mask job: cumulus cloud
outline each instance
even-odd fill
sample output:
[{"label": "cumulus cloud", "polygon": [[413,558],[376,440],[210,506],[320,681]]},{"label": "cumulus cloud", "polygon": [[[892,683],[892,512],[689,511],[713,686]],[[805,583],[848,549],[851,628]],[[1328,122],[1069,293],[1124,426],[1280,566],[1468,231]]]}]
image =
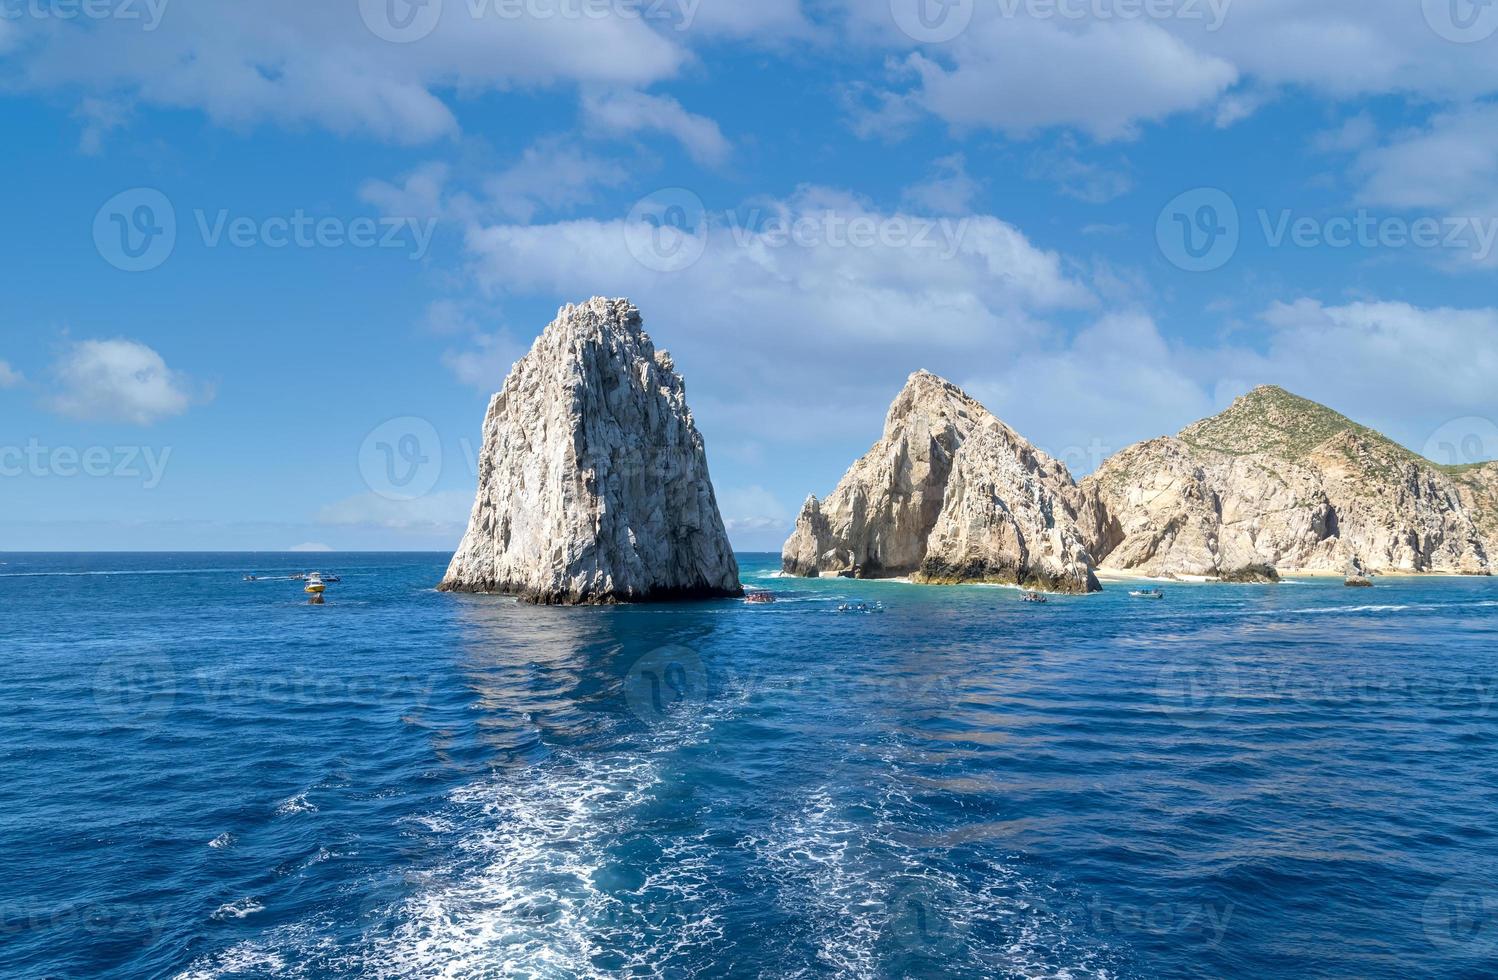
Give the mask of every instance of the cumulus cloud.
[{"label": "cumulus cloud", "polygon": [[499,390],[514,364],[526,353],[527,347],[503,332],[486,333],[478,332],[473,334],[467,349],[447,350],[443,356],[443,362],[460,382],[482,391],[491,393]]},{"label": "cumulus cloud", "polygon": [[1466,208],[1468,214],[1498,215],[1498,104],[1468,106],[1436,114],[1427,125],[1397,133],[1384,144],[1363,151],[1357,164],[1365,178],[1361,196],[1367,203],[1404,209],[1435,209],[1449,212]]},{"label": "cumulus cloud", "polygon": [[[690,314],[689,319],[755,323],[760,330],[808,331],[838,344],[847,340],[937,343],[991,336],[1001,326],[1023,321],[1027,309],[1087,306],[1091,294],[1067,274],[1059,255],[1036,247],[1015,227],[992,215],[940,218],[902,212],[881,212],[854,198],[819,188],[806,188],[790,198],[749,204],[726,216],[714,216],[663,245],[657,241],[655,224],[589,220],[537,225],[476,226],[467,234],[476,277],[488,289],[573,294],[596,283],[595,291],[656,297],[661,305]],[[681,255],[696,255],[694,262],[673,270]],[[734,304],[717,301],[732,293]],[[668,246],[679,253],[654,252]]]},{"label": "cumulus cloud", "polygon": [[996,374],[970,373],[958,381],[989,408],[1080,475],[1095,469],[1104,459],[1132,443],[1177,430],[1214,409],[1210,390],[1197,380],[1181,352],[1172,349],[1148,314],[1136,312],[1106,315],[1061,343],[1024,351]]},{"label": "cumulus cloud", "polygon": [[18,371],[12,368],[7,361],[0,360],[0,388],[6,388],[13,387],[21,383],[24,379],[23,375]]},{"label": "cumulus cloud", "polygon": [[359,195],[362,200],[378,208],[386,215],[406,217],[441,216],[446,212],[448,202],[444,194],[450,175],[450,168],[447,164],[433,161],[419,166],[404,176],[399,184],[376,180],[367,180],[360,186]]},{"label": "cumulus cloud", "polygon": [[[1185,112],[1206,111],[1219,127],[1233,125],[1285,91],[1300,91],[1334,101],[1393,94],[1434,104],[1472,100],[1498,91],[1498,61],[1492,58],[1491,42],[1454,44],[1444,35],[1460,26],[1441,21],[1459,6],[1410,0],[1267,0],[1252,3],[1217,0],[1164,5],[1170,16],[1130,18],[1121,14],[1122,4],[1033,5],[1016,2],[976,3],[972,23],[947,43],[920,45],[898,30],[887,5],[843,0],[838,4],[862,43],[891,50],[916,50],[901,62],[914,76],[914,84],[894,83],[887,94],[866,99],[855,120],[860,131],[884,133],[917,106],[961,128],[985,127],[1022,137],[1050,127],[1071,127],[1103,140],[1132,136],[1145,123]],[[1477,5],[1475,10],[1489,25],[1497,15]]]},{"label": "cumulus cloud", "polygon": [[338,133],[359,134],[397,143],[420,143],[456,134],[459,122],[439,92],[456,88],[469,92],[571,83],[641,86],[673,76],[690,56],[680,41],[637,17],[513,17],[500,13],[509,5],[427,4],[410,24],[387,22],[386,4],[372,0],[329,5],[291,0],[267,0],[254,4],[220,3],[177,4],[148,31],[136,19],[101,19],[84,31],[55,19],[32,19],[22,29],[23,43],[13,46],[10,82],[24,87],[72,89],[95,95],[110,94],[158,107],[198,109],[217,123],[233,126],[312,123]]},{"label": "cumulus cloud", "polygon": [[1122,196],[1134,188],[1133,178],[1122,170],[1082,159],[1077,142],[1069,137],[1063,137],[1054,148],[1038,151],[1031,158],[1027,174],[1032,178],[1051,182],[1064,194],[1087,203],[1103,204]]},{"label": "cumulus cloud", "polygon": [[907,64],[920,81],[914,97],[927,109],[956,126],[993,128],[1026,137],[1051,126],[1075,127],[1103,141],[1131,137],[1142,123],[1210,105],[1238,80],[1238,72],[1230,62],[1197,50],[1157,25],[1128,22],[1070,29],[1048,21],[997,18],[975,25],[954,44],[950,63],[922,54],[911,55]]},{"label": "cumulus cloud", "polygon": [[[751,443],[819,445],[842,437],[859,441],[875,436],[886,406],[911,370],[922,366],[952,374],[975,364],[1002,362],[1048,335],[1047,315],[1091,308],[1097,300],[1057,253],[1041,248],[1008,222],[992,215],[938,218],[928,214],[882,210],[848,194],[808,187],[786,199],[748,202],[728,214],[704,216],[683,233],[656,228],[654,213],[635,219],[565,221],[542,225],[474,225],[466,239],[475,286],[488,297],[522,296],[572,302],[595,294],[630,297],[640,306],[652,335],[671,351],[691,387],[691,403],[717,454],[733,457]],[[497,345],[476,348],[448,365],[473,383],[492,391],[512,353]],[[747,520],[767,515],[746,512],[732,516]]]},{"label": "cumulus cloud", "polygon": [[758,0],[751,3],[718,1],[700,3],[689,22],[683,21],[680,26],[692,34],[712,38],[748,39],[777,44],[791,40],[810,38],[814,29],[803,13],[800,0]]},{"label": "cumulus cloud", "polygon": [[631,179],[631,172],[618,161],[591,154],[564,137],[548,137],[530,146],[513,165],[487,179],[484,184],[488,199],[503,217],[527,223],[543,213],[563,213],[596,201],[601,190],[620,187]]},{"label": "cumulus cloud", "polygon": [[1325,401],[1352,416],[1380,428],[1418,450],[1428,430],[1455,416],[1493,414],[1492,380],[1498,370],[1498,309],[1424,308],[1401,302],[1357,302],[1333,306],[1309,298],[1272,306],[1261,318],[1270,331],[1266,352],[1258,359],[1237,358],[1238,368],[1224,368],[1222,376],[1244,383],[1251,374]]},{"label": "cumulus cloud", "polygon": [[961,214],[970,212],[975,198],[981,190],[980,183],[968,174],[965,155],[959,153],[942,158],[935,162],[933,174],[926,180],[907,189],[903,196],[906,206],[915,210],[937,214]]},{"label": "cumulus cloud", "polygon": [[715,122],[705,117],[690,113],[675,99],[633,91],[605,93],[595,93],[585,96],[583,102],[584,123],[590,133],[629,134],[644,132],[658,132],[676,139],[697,162],[712,165],[722,163],[729,156],[730,146]]},{"label": "cumulus cloud", "polygon": [[75,342],[57,362],[53,370],[56,387],[49,399],[50,407],[59,414],[83,420],[125,422],[143,426],[185,412],[192,401],[191,384],[184,376],[170,369],[158,353],[145,345],[125,339]]}]

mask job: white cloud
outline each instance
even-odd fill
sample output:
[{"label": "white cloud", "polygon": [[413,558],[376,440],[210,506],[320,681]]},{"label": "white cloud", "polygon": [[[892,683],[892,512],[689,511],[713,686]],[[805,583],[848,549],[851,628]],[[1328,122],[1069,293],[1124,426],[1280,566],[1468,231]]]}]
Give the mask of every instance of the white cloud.
[{"label": "white cloud", "polygon": [[183,376],[169,368],[159,354],[145,345],[125,339],[77,342],[60,358],[54,368],[56,389],[48,401],[55,412],[77,419],[124,422],[143,426],[185,412],[191,403],[190,382]]},{"label": "white cloud", "polygon": [[661,132],[677,140],[697,162],[712,165],[721,164],[729,156],[730,146],[716,123],[705,117],[690,113],[675,99],[633,91],[605,93],[591,93],[583,98],[584,126],[590,134],[632,134],[642,132]]},{"label": "white cloud", "polygon": [[793,39],[810,37],[813,28],[802,13],[800,0],[756,0],[752,2],[727,2],[710,0],[699,4],[689,24],[684,24],[693,34],[755,40],[777,43]]},{"label": "white cloud", "polygon": [[526,354],[527,347],[501,332],[475,334],[471,339],[471,346],[467,349],[445,351],[443,357],[443,362],[460,382],[488,393],[499,391],[515,362]]},{"label": "white cloud", "polygon": [[974,201],[981,189],[981,185],[967,173],[965,156],[959,153],[939,159],[935,162],[933,174],[926,181],[908,188],[903,196],[906,206],[919,212],[939,214],[961,214],[970,212]]},{"label": "white cloud", "polygon": [[469,305],[460,301],[449,299],[435,300],[428,305],[423,320],[426,329],[433,333],[441,335],[452,335],[479,332],[481,328],[472,315]]},{"label": "white cloud", "polygon": [[287,551],[291,553],[331,553],[334,549],[324,543],[308,542],[290,547]]},{"label": "white cloud", "polygon": [[12,368],[7,361],[0,360],[0,388],[6,388],[13,387],[21,383],[24,379],[23,375],[18,371]]},{"label": "white cloud", "polygon": [[1139,124],[1210,105],[1238,80],[1233,64],[1197,50],[1155,24],[1128,22],[1069,29],[1048,21],[996,18],[975,25],[954,44],[950,65],[916,53],[907,62],[920,81],[913,97],[934,114],[959,127],[991,127],[1022,137],[1053,126],[1076,127],[1103,141],[1134,136]]},{"label": "white cloud", "polygon": [[1498,105],[1488,104],[1461,108],[1436,114],[1425,127],[1400,132],[1384,144],[1365,151],[1359,159],[1359,171],[1366,177],[1361,196],[1366,203],[1404,209],[1466,210],[1466,214],[1498,217]]},{"label": "white cloud", "polygon": [[574,142],[561,137],[550,137],[541,140],[524,151],[520,159],[507,169],[487,179],[484,185],[488,198],[503,217],[529,223],[541,212],[561,213],[595,202],[601,189],[621,187],[631,179],[631,171],[619,162],[590,154],[578,147]]},{"label": "white cloud", "polygon": [[1054,148],[1038,151],[1030,160],[1028,175],[1033,179],[1047,181],[1054,184],[1064,194],[1087,203],[1100,204],[1109,202],[1130,192],[1134,186],[1133,178],[1125,171],[1081,159],[1077,140],[1068,136],[1062,138]]},{"label": "white cloud", "polygon": [[[1030,322],[1030,311],[1088,306],[1092,295],[1064,272],[1060,255],[1037,248],[1014,227],[991,215],[942,220],[901,213],[880,213],[850,197],[821,189],[804,189],[789,200],[762,202],[755,225],[727,225],[722,218],[673,244],[702,257],[679,272],[664,271],[647,250],[654,229],[621,221],[576,221],[536,226],[502,225],[471,228],[468,238],[475,276],[486,291],[543,293],[549,296],[630,295],[656,317],[668,316],[695,334],[737,339],[753,360],[773,353],[774,343],[788,341],[841,352],[850,360],[863,362],[873,350],[1000,343]],[[735,213],[740,223],[756,211],[748,206]],[[792,233],[781,236],[773,222],[782,222]]]},{"label": "white cloud", "polygon": [[414,217],[442,216],[446,211],[447,203],[443,195],[450,175],[450,166],[439,162],[429,162],[418,167],[406,175],[400,185],[378,180],[367,180],[360,186],[359,195],[362,200],[378,208],[387,216]]},{"label": "white cloud", "polygon": [[[1335,101],[1394,94],[1432,104],[1475,99],[1498,91],[1498,59],[1492,58],[1492,42],[1455,44],[1440,35],[1447,9],[1461,13],[1460,5],[1414,0],[1216,0],[1168,5],[1175,15],[1153,19],[1121,16],[1122,4],[1050,5],[1044,17],[1039,4],[977,2],[972,24],[947,44],[917,45],[897,30],[887,4],[843,0],[839,5],[862,43],[891,50],[918,50],[903,63],[916,74],[916,84],[874,100],[879,108],[854,113],[860,131],[888,132],[891,124],[907,123],[910,106],[917,105],[960,127],[989,127],[1022,137],[1049,127],[1072,127],[1104,140],[1132,136],[1142,123],[1203,109],[1218,126],[1232,126],[1287,90]],[[1475,4],[1483,30],[1498,14]]]},{"label": "white cloud", "polygon": [[1213,410],[1211,398],[1163,338],[1152,318],[1138,312],[1106,315],[1063,344],[1041,346],[1022,353],[995,375],[973,374],[956,379],[998,416],[1081,475],[1091,471],[1111,454],[1135,442],[1177,430]]},{"label": "white cloud", "polygon": [[1361,112],[1343,121],[1339,126],[1319,134],[1312,140],[1312,147],[1320,153],[1349,153],[1363,150],[1375,142],[1378,134],[1377,125],[1369,113]]},{"label": "white cloud", "polygon": [[86,94],[121,97],[160,107],[199,109],[216,123],[232,126],[316,124],[337,133],[356,133],[395,143],[420,143],[455,134],[460,126],[439,91],[476,92],[573,83],[643,86],[672,76],[691,57],[681,43],[637,17],[503,17],[491,3],[488,15],[473,17],[468,2],[424,7],[439,14],[428,33],[397,44],[376,33],[392,34],[381,2],[327,4],[288,0],[263,0],[257,3],[176,3],[149,32],[136,20],[109,18],[93,22],[87,31],[55,19],[31,19],[22,30],[24,43],[14,46],[9,81],[24,88],[80,90]]},{"label": "white cloud", "polygon": [[96,155],[102,150],[104,140],[110,132],[123,127],[129,122],[131,115],[131,106],[116,100],[92,97],[84,97],[73,114],[84,122],[84,128],[80,138],[80,151],[87,155]]},{"label": "white cloud", "polygon": [[1221,372],[1230,379],[1256,370],[1260,376],[1310,397],[1315,397],[1362,421],[1374,424],[1418,450],[1428,429],[1459,415],[1493,415],[1493,378],[1498,375],[1498,309],[1422,308],[1399,302],[1358,302],[1332,307],[1308,298],[1271,307],[1262,318],[1271,331],[1265,355],[1258,361],[1242,359]]},{"label": "white cloud", "polygon": [[[473,226],[467,237],[475,285],[488,296],[544,296],[549,303],[595,295],[628,296],[640,306],[652,335],[670,349],[690,386],[692,407],[719,449],[770,438],[776,443],[825,444],[828,439],[872,437],[894,392],[917,366],[947,371],[1006,360],[1049,335],[1046,314],[1093,306],[1096,297],[1072,275],[1060,255],[1038,247],[1011,225],[991,215],[941,219],[878,210],[845,194],[808,187],[787,200],[750,203],[735,210],[735,225],[719,214],[699,232],[667,243],[702,255],[680,271],[668,272],[645,250],[655,229],[621,220]],[[492,391],[511,353],[498,347],[480,368],[482,349],[448,364],[474,383]],[[771,220],[784,220],[798,235],[781,237]]]},{"label": "white cloud", "polygon": [[956,379],[1013,426],[1080,473],[1093,469],[1101,458],[1137,440],[1175,432],[1187,424],[1224,408],[1233,398],[1261,384],[1275,384],[1329,406],[1396,439],[1418,453],[1434,433],[1451,420],[1494,416],[1491,379],[1498,370],[1498,350],[1489,339],[1498,334],[1498,309],[1424,309],[1401,303],[1349,303],[1338,307],[1303,299],[1274,305],[1257,317],[1265,332],[1259,345],[1195,348],[1167,343],[1150,317],[1139,313],[1106,316],[1065,343],[1022,354],[1000,372],[973,371]]}]

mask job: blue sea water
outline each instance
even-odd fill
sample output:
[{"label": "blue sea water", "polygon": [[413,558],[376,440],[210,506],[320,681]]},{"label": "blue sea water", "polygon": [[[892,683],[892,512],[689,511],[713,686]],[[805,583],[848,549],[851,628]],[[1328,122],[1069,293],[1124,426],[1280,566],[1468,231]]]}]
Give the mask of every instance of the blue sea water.
[{"label": "blue sea water", "polygon": [[[436,594],[445,555],[11,555],[0,555],[0,969],[4,977],[1329,977],[1494,976],[1498,959],[1498,582],[1481,579],[1384,579],[1370,592],[1323,580],[1243,587],[1168,585],[1163,603],[1130,599],[1127,586],[1035,607],[1010,589],[779,579],[774,555],[742,555],[746,583],[775,589],[781,601],[603,609],[538,609],[500,598]],[[284,577],[313,563],[344,576],[318,607]],[[885,612],[838,612],[840,603],[879,601]]]}]

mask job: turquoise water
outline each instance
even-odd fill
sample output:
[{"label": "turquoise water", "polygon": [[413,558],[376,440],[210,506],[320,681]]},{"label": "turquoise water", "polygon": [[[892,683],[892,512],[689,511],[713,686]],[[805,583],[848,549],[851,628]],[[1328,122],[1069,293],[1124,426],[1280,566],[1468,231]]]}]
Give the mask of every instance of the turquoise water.
[{"label": "turquoise water", "polygon": [[[8,977],[907,977],[1324,977],[1487,976],[1498,971],[1498,583],[1485,579],[1385,580],[1372,592],[1323,581],[1260,587],[1168,586],[1164,603],[1129,599],[1126,587],[1032,607],[1013,590],[778,579],[774,555],[743,555],[746,583],[776,589],[780,603],[543,610],[496,598],[436,594],[445,555],[194,555],[0,555],[0,851],[4,856],[0,975]],[[244,574],[285,575],[313,564],[345,576],[315,608],[291,580],[243,582]],[[836,612],[848,600],[885,603],[882,615]]]}]

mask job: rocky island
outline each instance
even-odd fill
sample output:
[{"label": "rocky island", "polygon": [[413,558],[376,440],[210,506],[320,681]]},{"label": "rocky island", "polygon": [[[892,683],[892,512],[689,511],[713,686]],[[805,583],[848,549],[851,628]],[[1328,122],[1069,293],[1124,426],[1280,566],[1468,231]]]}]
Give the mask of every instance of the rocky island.
[{"label": "rocky island", "polygon": [[1110,458],[1082,483],[1085,494],[1098,500],[1108,516],[1102,540],[1095,542],[1103,568],[1161,576],[1199,576],[1229,580],[1264,580],[1274,573],[1326,573],[1361,578],[1365,572],[1490,574],[1498,547],[1498,462],[1469,467],[1440,466],[1332,410],[1277,387],[1265,386],[1246,394],[1218,416],[1195,423],[1176,435],[1131,446]]},{"label": "rocky island", "polygon": [[796,576],[905,577],[924,583],[993,582],[1059,592],[1082,593],[1099,590],[1087,541],[1099,535],[1103,517],[1081,491],[1064,465],[1038,450],[955,385],[924,371],[912,375],[889,409],[882,439],[852,466],[827,499],[808,498],[782,554],[783,571]]},{"label": "rocky island", "polygon": [[444,591],[510,594],[540,604],[601,604],[741,596],[738,567],[715,498],[702,441],[686,402],[684,384],[666,351],[657,351],[643,329],[640,312],[625,299],[598,299],[564,307],[514,368],[490,403],[484,423],[478,490],[467,531],[440,587]]},{"label": "rocky island", "polygon": [[922,583],[999,582],[1046,591],[1080,593],[1098,590],[1097,571],[1242,583],[1276,583],[1283,574],[1337,573],[1360,585],[1372,574],[1426,573],[1491,574],[1498,559],[1498,462],[1461,467],[1440,466],[1324,406],[1272,386],[1256,388],[1221,414],[1186,427],[1180,434],[1134,445],[1110,457],[1097,472],[1077,484],[1065,466],[1041,452],[954,385],[925,371],[916,373],[888,411],[883,438],[853,466],[828,498],[808,498],[782,554],[783,572],[796,576],[903,577]]}]

